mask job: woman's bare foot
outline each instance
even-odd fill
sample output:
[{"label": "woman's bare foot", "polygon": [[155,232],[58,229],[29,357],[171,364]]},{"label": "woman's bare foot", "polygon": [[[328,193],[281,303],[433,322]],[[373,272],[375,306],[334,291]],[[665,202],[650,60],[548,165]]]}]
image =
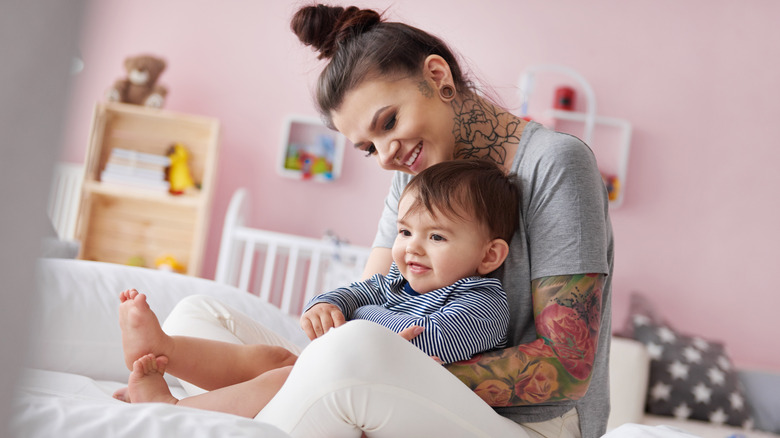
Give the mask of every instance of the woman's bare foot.
[{"label": "woman's bare foot", "polygon": [[147,354],[152,354],[156,356],[163,356],[169,354],[170,337],[164,333],[156,316],[146,301],[146,296],[133,288],[120,293],[119,323],[122,333],[122,341],[125,361],[128,369],[133,370],[135,360]]},{"label": "woman's bare foot", "polygon": [[178,403],[178,400],[172,395],[164,378],[164,374],[168,359],[166,356],[155,356],[150,353],[136,360],[133,364],[133,369],[129,377],[126,395],[132,403],[156,402],[174,404]]}]

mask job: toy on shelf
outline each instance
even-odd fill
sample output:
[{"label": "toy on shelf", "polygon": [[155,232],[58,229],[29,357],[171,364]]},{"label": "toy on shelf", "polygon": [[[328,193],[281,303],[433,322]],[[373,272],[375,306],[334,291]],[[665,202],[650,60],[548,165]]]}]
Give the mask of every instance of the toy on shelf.
[{"label": "toy on shelf", "polygon": [[176,143],[168,150],[168,156],[170,159],[170,165],[168,173],[168,178],[170,185],[170,193],[176,195],[180,195],[184,193],[189,189],[196,186],[191,175],[188,162],[189,155],[187,149],[180,143]]},{"label": "toy on shelf", "polygon": [[571,87],[566,86],[562,86],[555,89],[555,97],[554,101],[553,108],[561,110],[572,111],[574,110],[575,100],[575,90]]},{"label": "toy on shelf", "polygon": [[146,261],[143,256],[137,255],[129,258],[126,263],[129,266],[141,267],[145,267],[146,265]]},{"label": "toy on shelf", "polygon": [[175,257],[169,254],[167,254],[157,258],[155,261],[155,265],[157,269],[172,272],[176,272],[181,273],[186,272],[187,268],[183,265],[179,263]]},{"label": "toy on shelf", "polygon": [[610,201],[615,201],[619,199],[620,191],[621,187],[619,178],[614,175],[609,175],[602,172],[602,178],[605,184],[608,193],[608,197]]},{"label": "toy on shelf", "polygon": [[340,174],[345,138],[340,134],[327,128],[318,118],[298,116],[291,116],[286,120],[277,170],[282,176],[299,179],[323,182],[328,182],[336,180]]},{"label": "toy on shelf", "polygon": [[124,65],[128,77],[116,81],[111,89],[107,91],[106,96],[107,100],[156,108],[162,108],[167,94],[167,88],[157,84],[157,80],[166,67],[166,63],[163,59],[149,55],[139,55],[125,58]]}]

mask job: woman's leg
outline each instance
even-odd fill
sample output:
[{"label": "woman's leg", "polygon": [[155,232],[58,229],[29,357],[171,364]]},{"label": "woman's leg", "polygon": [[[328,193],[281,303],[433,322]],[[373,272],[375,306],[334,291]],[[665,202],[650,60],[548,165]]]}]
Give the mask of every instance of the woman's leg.
[{"label": "woman's leg", "polygon": [[[296,347],[253,321],[239,312],[222,305],[217,300],[202,296],[185,297],[174,309],[166,322],[164,331],[146,302],[145,296],[132,290],[123,293],[121,297],[120,316],[126,360],[130,369],[134,360],[146,354],[168,357],[168,372],[172,375],[210,390],[249,380],[269,370],[294,364],[296,357],[288,348],[298,351]],[[230,369],[226,373],[225,363],[230,363]],[[204,392],[197,387],[196,393]]]},{"label": "woman's leg", "polygon": [[294,437],[360,437],[363,432],[369,437],[425,436],[430,437],[527,437],[525,430],[519,425],[497,414],[467,387],[440,365],[392,331],[371,322],[357,320],[333,330],[311,343],[301,355],[281,390],[255,419],[273,424]]}]

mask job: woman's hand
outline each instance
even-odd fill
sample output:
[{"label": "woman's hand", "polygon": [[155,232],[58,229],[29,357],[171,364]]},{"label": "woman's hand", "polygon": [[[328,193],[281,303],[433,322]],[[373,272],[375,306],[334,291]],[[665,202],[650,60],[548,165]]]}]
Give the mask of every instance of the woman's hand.
[{"label": "woman's hand", "polygon": [[341,326],[346,322],[344,315],[338,307],[332,304],[326,303],[320,303],[312,307],[303,314],[300,321],[301,327],[311,341],[325,334],[329,329]]}]

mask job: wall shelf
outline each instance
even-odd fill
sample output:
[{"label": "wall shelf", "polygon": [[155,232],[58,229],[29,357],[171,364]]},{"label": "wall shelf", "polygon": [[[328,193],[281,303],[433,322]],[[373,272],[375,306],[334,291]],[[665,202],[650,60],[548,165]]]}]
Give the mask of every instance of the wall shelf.
[{"label": "wall shelf", "polygon": [[[182,267],[181,272],[195,276],[200,274],[216,173],[219,123],[216,119],[120,103],[98,103],[94,111],[75,235],[80,242],[79,258],[121,264],[139,264],[151,268],[156,268],[156,260],[170,256]],[[187,162],[192,178],[199,186],[179,195],[170,194],[165,180],[155,180],[153,188],[140,187],[123,182],[103,182],[106,166],[117,155],[113,152],[127,152],[133,157],[148,154],[164,158],[171,146],[176,143],[183,144],[189,155]],[[132,159],[122,158],[129,162],[130,172],[144,172]],[[154,175],[159,175],[162,164],[157,164]]]},{"label": "wall shelf", "polygon": [[[627,120],[597,115],[595,92],[587,80],[577,71],[566,66],[553,64],[529,66],[520,76],[519,87],[522,103],[520,115],[524,117],[528,116],[528,105],[534,88],[535,76],[538,72],[544,71],[566,75],[578,82],[585,96],[586,113],[554,109],[549,109],[544,112],[545,118],[553,122],[550,128],[564,132],[575,134],[559,126],[560,121],[580,123],[583,125],[581,137],[586,144],[592,149],[597,158],[602,175],[609,190],[611,208],[616,208],[623,204],[632,131],[632,125]],[[594,131],[600,127],[606,127],[619,130],[617,146],[613,153],[604,153],[605,148],[598,142],[593,141]],[[611,161],[613,165],[608,172],[604,170],[604,161]]]}]

